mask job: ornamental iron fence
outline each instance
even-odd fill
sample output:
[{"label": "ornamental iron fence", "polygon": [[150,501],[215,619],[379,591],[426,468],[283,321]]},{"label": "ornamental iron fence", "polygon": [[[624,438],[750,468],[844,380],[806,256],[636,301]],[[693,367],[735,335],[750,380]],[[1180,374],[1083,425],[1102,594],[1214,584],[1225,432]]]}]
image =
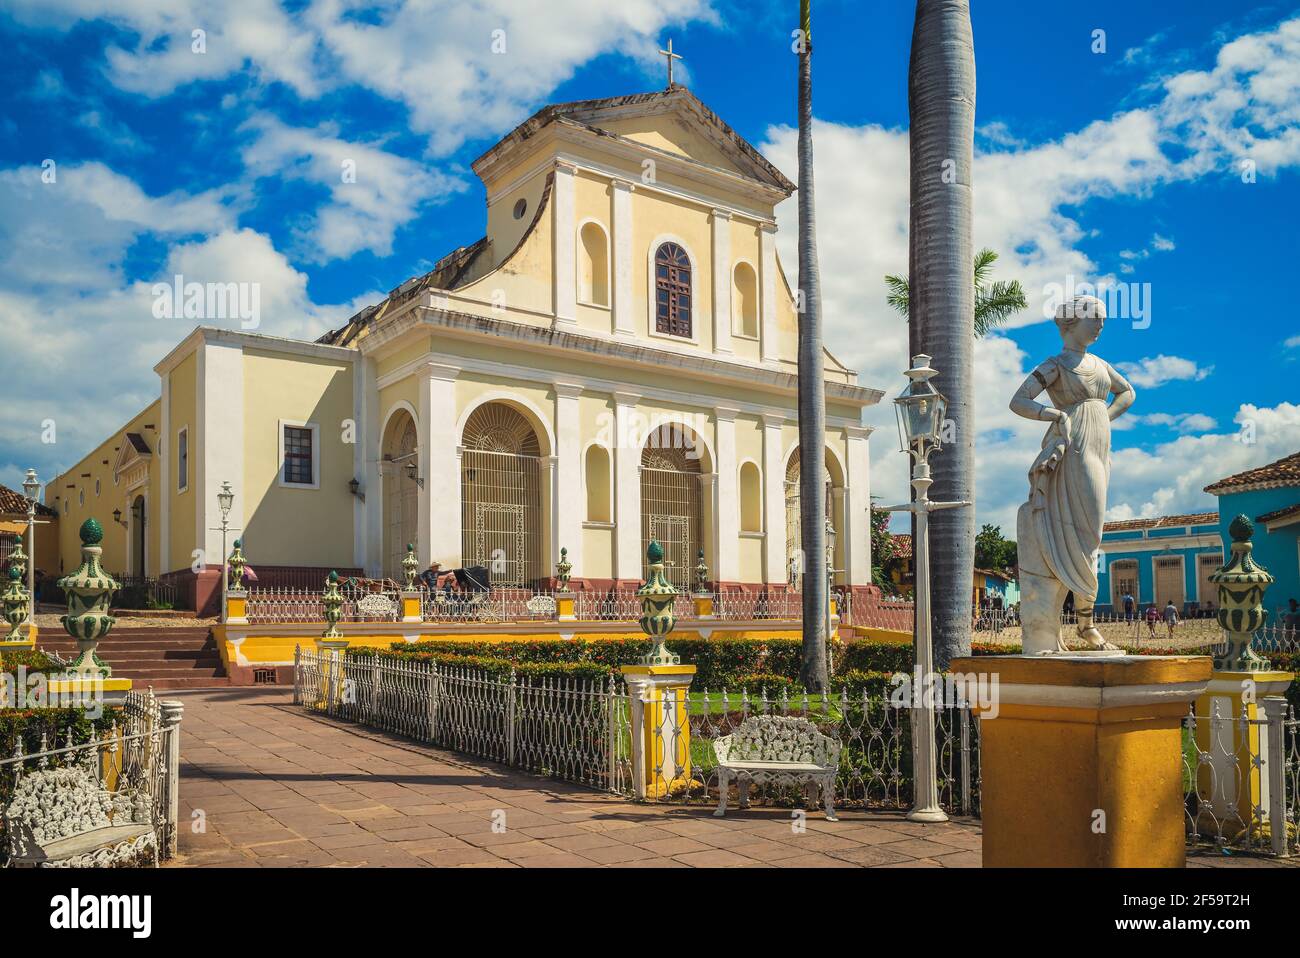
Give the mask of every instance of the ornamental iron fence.
[{"label": "ornamental iron fence", "polygon": [[[0,860],[7,864],[12,856],[28,856],[36,844],[48,847],[59,839],[84,838],[76,857],[50,860],[49,864],[97,867],[139,863],[142,855],[157,863],[176,854],[181,707],[179,702],[157,700],[151,688],[144,692],[128,692],[118,714],[98,728],[82,723],[61,733],[62,746],[42,732],[38,750],[27,752],[20,732],[11,757],[0,760],[0,810],[3,814],[3,840],[0,844]],[[63,792],[57,800],[51,800],[51,789]],[[102,833],[107,843],[99,846],[95,841]],[[67,774],[52,777],[46,774],[61,770]]]}]

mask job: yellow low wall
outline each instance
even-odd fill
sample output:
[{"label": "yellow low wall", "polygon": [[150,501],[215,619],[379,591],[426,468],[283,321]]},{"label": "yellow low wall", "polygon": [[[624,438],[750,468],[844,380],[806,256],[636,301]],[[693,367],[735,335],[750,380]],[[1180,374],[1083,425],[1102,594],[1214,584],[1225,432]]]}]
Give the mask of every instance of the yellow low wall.
[{"label": "yellow low wall", "polygon": [[[341,625],[349,648],[362,647],[388,649],[393,643],[439,640],[491,643],[518,641],[568,641],[580,637],[590,640],[638,640],[646,638],[635,622],[543,622],[479,625],[446,625],[390,623],[359,623],[351,634]],[[295,647],[314,648],[322,629],[319,623],[264,625],[216,625],[212,632],[227,673],[235,684],[252,683],[252,669],[285,668],[293,666]],[[708,622],[681,621],[672,635],[682,639],[748,639],[801,638],[799,623],[764,621],[730,623],[725,629]]]}]

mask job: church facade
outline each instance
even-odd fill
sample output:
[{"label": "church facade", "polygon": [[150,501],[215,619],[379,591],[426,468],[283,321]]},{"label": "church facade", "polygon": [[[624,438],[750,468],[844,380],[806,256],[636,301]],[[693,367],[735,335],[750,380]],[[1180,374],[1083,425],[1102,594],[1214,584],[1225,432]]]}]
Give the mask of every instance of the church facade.
[{"label": "church facade", "polygon": [[[487,233],[313,343],[200,325],[157,364],[161,398],[47,488],[46,501],[60,513],[62,567],[75,566],[75,529],[91,513],[104,523],[106,565],[127,575],[190,577],[198,607],[207,605],[219,582],[221,539],[217,492],[227,480],[236,494],[229,524],[265,583],[280,571],[334,568],[397,579],[408,541],[424,566],[488,566],[494,584],[527,586],[548,583],[563,547],[577,588],[629,587],[643,579],[645,546],[652,537],[663,543],[676,585],[689,584],[700,552],[719,586],[785,587],[798,569],[797,309],[776,255],[774,207],[795,186],[685,88],[674,86],[656,93],[547,106],[473,162],[487,196]],[[826,353],[828,498],[837,584],[864,589],[871,583],[869,451],[862,411],[882,397]]]}]

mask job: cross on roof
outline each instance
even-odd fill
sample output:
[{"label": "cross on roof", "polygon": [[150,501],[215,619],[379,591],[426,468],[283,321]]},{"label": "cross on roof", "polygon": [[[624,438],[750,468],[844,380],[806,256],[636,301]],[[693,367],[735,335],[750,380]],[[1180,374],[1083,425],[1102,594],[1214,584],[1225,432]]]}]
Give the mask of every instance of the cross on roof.
[{"label": "cross on roof", "polygon": [[668,41],[666,50],[660,49],[659,54],[665,56],[667,64],[667,79],[669,88],[673,85],[673,59],[683,59],[682,56],[673,52],[673,43],[671,37]]}]

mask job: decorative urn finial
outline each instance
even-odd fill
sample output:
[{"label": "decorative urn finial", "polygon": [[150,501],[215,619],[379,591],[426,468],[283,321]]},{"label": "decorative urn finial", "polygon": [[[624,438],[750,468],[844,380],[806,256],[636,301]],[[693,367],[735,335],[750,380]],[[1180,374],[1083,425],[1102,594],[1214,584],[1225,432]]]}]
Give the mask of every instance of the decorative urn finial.
[{"label": "decorative urn finial", "polygon": [[642,605],[642,614],[639,620],[639,625],[643,632],[655,640],[651,650],[640,660],[642,665],[680,665],[680,657],[666,650],[665,639],[675,627],[674,602],[678,592],[664,577],[663,548],[657,540],[652,540],[646,552],[649,565],[649,574],[647,580],[636,594]]},{"label": "decorative urn finial", "polygon": [[339,587],[339,579],[337,571],[331,571],[326,581],[325,589],[322,597],[323,617],[328,626],[322,634],[322,638],[329,639],[339,639],[344,637],[338,627],[338,623],[341,617],[341,609],[344,599]]},{"label": "decorative urn finial", "polygon": [[111,676],[111,668],[98,657],[96,650],[99,641],[108,635],[116,621],[110,612],[112,596],[121,586],[101,567],[103,529],[94,517],[87,519],[80,528],[82,563],[75,572],[58,580],[58,585],[67,597],[67,613],[60,618],[64,628],[78,643],[80,655],[67,671],[74,673],[94,673],[104,678]]},{"label": "decorative urn finial", "polygon": [[562,592],[568,592],[571,578],[572,569],[572,565],[567,558],[567,548],[562,547],[560,551],[560,559],[556,566],[556,577],[558,590]]},{"label": "decorative urn finial", "polygon": [[709,570],[706,562],[704,549],[700,548],[698,552],[698,562],[694,569],[695,577],[695,588],[697,593],[708,593],[708,576]]},{"label": "decorative urn finial", "polygon": [[24,585],[19,567],[11,564],[8,575],[9,581],[8,586],[0,597],[0,601],[3,605],[5,619],[10,625],[10,630],[6,638],[7,642],[20,640],[19,630],[22,624],[26,622],[30,605],[30,598]]},{"label": "decorative urn finial", "polygon": [[244,587],[243,580],[247,563],[242,551],[242,539],[235,539],[233,545],[233,549],[228,559],[228,590],[233,591],[242,591]]},{"label": "decorative urn finial", "polygon": [[16,568],[18,571],[19,578],[25,578],[27,567],[28,557],[22,547],[22,541],[21,537],[15,541],[13,549],[9,556],[8,563],[11,570]]},{"label": "decorative urn finial", "polygon": [[1223,654],[1215,657],[1214,668],[1220,671],[1260,671],[1269,669],[1268,664],[1251,650],[1252,636],[1264,625],[1267,613],[1263,606],[1264,592],[1275,579],[1265,568],[1255,562],[1252,555],[1254,525],[1246,515],[1238,515],[1228,527],[1232,542],[1228,562],[1208,578],[1217,586],[1219,606],[1216,619],[1227,634],[1227,648]]},{"label": "decorative urn finial", "polygon": [[419,563],[416,557],[414,543],[408,543],[406,555],[401,562],[404,579],[404,590],[409,591],[414,591],[416,587],[416,575]]}]

